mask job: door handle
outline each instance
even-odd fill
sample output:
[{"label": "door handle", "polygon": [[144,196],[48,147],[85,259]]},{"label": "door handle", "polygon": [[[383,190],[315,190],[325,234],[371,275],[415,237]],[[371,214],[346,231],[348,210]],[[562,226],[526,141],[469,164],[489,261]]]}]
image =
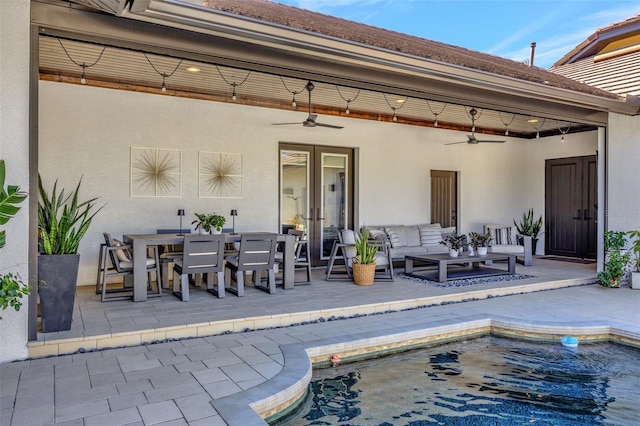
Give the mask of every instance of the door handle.
[{"label": "door handle", "polygon": [[325,220],[325,218],[324,217],[320,217],[320,208],[317,208],[316,210],[317,212],[317,216],[316,214],[317,220]]},{"label": "door handle", "polygon": [[584,209],[584,213],[583,220],[591,220],[591,219],[588,214],[588,209]]},{"label": "door handle", "polygon": [[571,219],[577,220],[581,220],[582,219],[581,216],[581,209],[577,209],[576,211],[576,215]]},{"label": "door handle", "polygon": [[313,220],[313,209],[312,207],[309,211],[309,217],[303,217],[304,220]]}]

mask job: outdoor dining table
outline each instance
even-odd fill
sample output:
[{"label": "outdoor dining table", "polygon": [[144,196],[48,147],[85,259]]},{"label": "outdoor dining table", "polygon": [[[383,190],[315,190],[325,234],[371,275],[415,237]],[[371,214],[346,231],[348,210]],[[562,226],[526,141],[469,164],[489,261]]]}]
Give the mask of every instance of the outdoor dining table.
[{"label": "outdoor dining table", "polygon": [[[133,302],[141,302],[147,300],[147,272],[146,263],[148,246],[153,246],[179,244],[184,243],[184,236],[176,234],[124,234],[123,239],[124,243],[132,245],[133,259]],[[294,277],[295,271],[294,267],[295,257],[295,236],[286,234],[278,234],[277,239],[278,242],[284,242],[283,263],[283,286],[285,290],[294,289]],[[240,242],[241,238],[241,234],[225,234],[225,242]]]}]

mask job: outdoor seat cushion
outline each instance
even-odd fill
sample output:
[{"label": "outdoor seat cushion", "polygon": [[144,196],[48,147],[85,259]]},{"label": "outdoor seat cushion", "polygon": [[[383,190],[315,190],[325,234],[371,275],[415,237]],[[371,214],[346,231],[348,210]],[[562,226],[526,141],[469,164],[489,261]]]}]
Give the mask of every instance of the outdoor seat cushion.
[{"label": "outdoor seat cushion", "polygon": [[494,253],[513,254],[524,254],[525,250],[524,246],[518,245],[501,244],[492,245],[489,249],[489,251]]},{"label": "outdoor seat cushion", "polygon": [[391,257],[395,260],[404,260],[404,257],[408,255],[417,255],[428,254],[427,248],[420,246],[413,246],[411,247],[408,246],[404,247],[391,248],[390,251]]},{"label": "outdoor seat cushion", "polygon": [[[121,261],[120,260],[119,265],[121,269],[132,269],[133,265],[132,261]],[[151,258],[147,258],[146,262],[146,266],[148,267],[155,266],[155,259]]]},{"label": "outdoor seat cushion", "polygon": [[443,245],[439,244],[437,245],[427,246],[423,246],[426,250],[428,255],[429,254],[441,254],[448,253],[448,248]]}]

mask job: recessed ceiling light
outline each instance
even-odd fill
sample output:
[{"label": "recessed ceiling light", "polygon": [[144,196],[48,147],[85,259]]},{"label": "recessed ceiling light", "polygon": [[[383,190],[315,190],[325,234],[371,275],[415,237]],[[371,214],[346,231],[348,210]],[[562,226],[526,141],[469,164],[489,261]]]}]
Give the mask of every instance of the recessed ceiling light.
[{"label": "recessed ceiling light", "polygon": [[530,123],[537,123],[539,120],[536,118],[530,118],[532,119],[528,119],[527,122]]},{"label": "recessed ceiling light", "polygon": [[405,102],[407,100],[405,99],[398,99],[394,102],[401,104]]},{"label": "recessed ceiling light", "polygon": [[196,73],[200,72],[200,68],[192,66],[193,67],[189,67],[185,69],[189,72]]}]

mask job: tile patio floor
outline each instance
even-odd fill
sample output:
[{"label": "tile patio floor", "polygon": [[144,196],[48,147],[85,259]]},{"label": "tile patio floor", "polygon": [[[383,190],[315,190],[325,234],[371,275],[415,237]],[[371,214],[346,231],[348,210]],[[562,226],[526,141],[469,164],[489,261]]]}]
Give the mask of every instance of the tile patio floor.
[{"label": "tile patio floor", "polygon": [[[73,338],[86,343],[97,336],[125,334],[138,335],[145,330],[172,327],[188,335],[187,322],[221,323],[219,330],[232,330],[238,326],[244,327],[254,317],[277,319],[284,326],[283,315],[296,319],[302,311],[311,319],[315,312],[325,310],[321,316],[351,316],[360,312],[393,311],[377,315],[252,331],[171,340],[160,343],[34,359],[0,365],[0,425],[43,425],[50,424],[81,425],[249,425],[265,423],[247,404],[278,394],[303,378],[308,359],[304,350],[329,343],[383,339],[388,335],[447,327],[455,328],[466,322],[482,322],[489,318],[521,322],[528,325],[588,327],[614,326],[636,339],[640,339],[640,292],[628,288],[604,289],[597,285],[585,285],[526,293],[527,289],[543,289],[548,281],[566,280],[560,286],[593,280],[596,267],[537,259],[533,268],[518,267],[518,272],[536,275],[535,279],[443,289],[398,279],[393,283],[377,283],[370,287],[359,287],[347,282],[324,282],[321,271],[315,271],[313,284],[270,295],[249,288],[244,299],[231,295],[221,300],[195,289],[190,302],[183,303],[168,295],[142,303],[122,302],[100,303],[90,291],[79,291],[79,305],[71,332],[44,335],[37,345]],[[447,296],[469,301],[414,309],[409,308],[448,301]],[[501,293],[514,295],[485,298]]]}]

